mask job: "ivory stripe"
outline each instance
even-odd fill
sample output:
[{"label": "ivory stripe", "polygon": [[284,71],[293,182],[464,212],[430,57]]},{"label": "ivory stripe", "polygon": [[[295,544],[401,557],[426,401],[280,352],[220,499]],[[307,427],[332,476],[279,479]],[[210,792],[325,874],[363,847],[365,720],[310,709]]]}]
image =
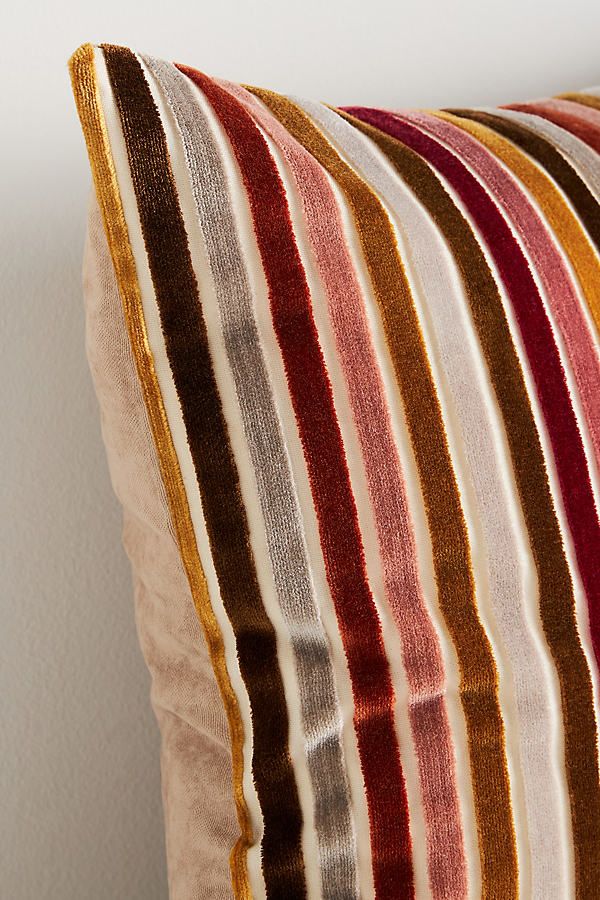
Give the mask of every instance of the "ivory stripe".
[{"label": "ivory stripe", "polygon": [[[369,185],[353,172],[299,108],[287,100],[264,90],[252,89],[337,181],[352,207],[368,269],[382,314],[386,335],[404,404],[424,494],[434,551],[434,560],[441,606],[457,649],[461,671],[461,697],[467,721],[473,770],[474,792],[481,839],[488,851],[483,855],[488,869],[482,877],[502,886],[508,898],[514,889],[517,875],[502,726],[497,695],[497,676],[486,635],[477,616],[467,534],[434,386],[409,288],[387,214]],[[477,734],[478,726],[485,720],[485,744],[494,750],[481,757],[482,736]]]},{"label": "ivory stripe", "polygon": [[[572,583],[546,474],[543,454],[519,362],[513,345],[498,289],[481,251],[468,225],[457,218],[457,211],[430,181],[427,192],[425,179],[418,181],[413,173],[410,184],[428,204],[429,213],[437,218],[453,248],[463,278],[499,405],[502,411],[537,568],[540,588],[540,610],[547,638],[552,649],[561,684],[567,753],[567,769],[576,848],[577,890],[583,896],[592,896],[594,875],[590,873],[598,858],[593,845],[592,822],[596,814],[591,810],[598,787],[595,730],[592,686],[586,660],[579,641]],[[404,172],[409,168],[399,142],[380,138],[381,132],[371,127],[368,132]],[[399,132],[398,119],[388,114],[369,110],[368,115],[395,132]],[[403,139],[410,139],[412,132],[402,129]]]},{"label": "ivory stripe", "polygon": [[[229,858],[235,900],[595,900],[600,879],[600,403],[600,87],[495,109],[420,112],[331,107],[210,78],[195,69],[136,55],[126,48],[85,45],[70,60],[72,81],[140,383],[177,541],[229,723],[233,794],[240,827]],[[183,745],[168,758],[190,782],[185,810],[169,810],[190,845],[196,816],[212,815]],[[167,846],[170,870],[185,863],[173,832]],[[183,688],[173,668],[173,693]]]},{"label": "ivory stripe", "polygon": [[[414,541],[401,468],[391,431],[381,380],[377,377],[377,367],[362,298],[350,258],[334,196],[323,170],[306,150],[246,92],[229,85],[229,90],[248,104],[249,111],[278,144],[290,166],[301,200],[317,265],[323,281],[338,350],[347,383],[364,462],[384,571],[386,596],[403,643],[404,666],[409,683],[409,713],[418,754],[428,836],[431,888],[434,896],[462,896],[466,889],[461,827],[456,792],[453,755],[444,699],[444,676],[438,639],[424,603],[417,566]],[[389,521],[402,522],[402,531],[389,530]]]},{"label": "ivory stripe", "polygon": [[[226,184],[226,176],[209,125],[195,97],[190,82],[174,66],[144,56],[144,60],[159,81],[181,132],[199,222],[206,244],[217,295],[228,357],[231,365],[256,478],[279,601],[288,626],[297,669],[305,739],[316,804],[315,819],[319,842],[323,897],[349,898],[357,896],[355,839],[341,739],[341,719],[328,643],[320,619],[309,569],[298,505],[277,414],[271,400],[271,389],[253,311],[253,300],[244,262],[235,234],[236,227]],[[240,324],[243,328],[244,341],[240,341]]]}]

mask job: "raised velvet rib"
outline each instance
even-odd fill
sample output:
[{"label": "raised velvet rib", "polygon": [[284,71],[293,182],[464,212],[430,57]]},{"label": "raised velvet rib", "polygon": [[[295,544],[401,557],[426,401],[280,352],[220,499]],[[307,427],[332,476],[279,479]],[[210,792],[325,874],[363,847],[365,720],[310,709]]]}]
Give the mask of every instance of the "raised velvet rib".
[{"label": "raised velvet rib", "polygon": [[73,84],[139,378],[177,540],[229,723],[234,797],[240,833],[231,850],[232,891],[236,898],[353,900],[372,898],[595,900],[600,876],[598,723],[600,643],[600,207],[600,91],[593,89],[496,109],[428,111],[340,108],[212,78],[200,71],[108,45],[85,45],[71,59]]}]

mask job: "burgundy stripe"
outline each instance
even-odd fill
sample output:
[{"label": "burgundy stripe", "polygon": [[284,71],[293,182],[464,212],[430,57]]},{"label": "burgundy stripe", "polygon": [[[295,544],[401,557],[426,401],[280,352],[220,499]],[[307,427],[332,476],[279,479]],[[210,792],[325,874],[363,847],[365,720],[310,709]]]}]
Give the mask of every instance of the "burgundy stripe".
[{"label": "burgundy stripe", "polygon": [[262,134],[242,105],[208,77],[190,68],[178,67],[202,90],[214,109],[232,145],[249,198],[256,235],[269,290],[272,318],[281,352],[306,460],[316,509],[327,576],[348,661],[355,706],[354,721],[369,810],[374,881],[377,898],[414,897],[408,806],[394,721],[394,691],[375,604],[369,588],[358,520],[331,390],[311,309],[311,296],[295,240],[284,187]]},{"label": "burgundy stripe", "polygon": [[586,230],[596,249],[600,252],[600,217],[598,213],[598,202],[575,168],[562,154],[553,143],[520,122],[474,109],[460,109],[452,108],[445,111],[462,118],[470,119],[479,123],[505,137],[534,159],[560,187],[574,208],[582,225]]},{"label": "burgundy stripe", "polygon": [[443,146],[411,124],[383,111],[353,107],[347,111],[399,140],[421,155],[443,175],[461,198],[485,240],[498,269],[516,316],[544,415],[552,446],[565,509],[575,548],[578,564],[588,600],[591,635],[596,659],[600,662],[600,530],[582,440],[571,403],[565,376],[549,322],[527,261],[504,218],[484,189],[461,161]]},{"label": "burgundy stripe", "polygon": [[[454,124],[432,115],[412,112],[405,117],[440,139],[469,164],[507,214],[538,272],[556,323],[564,340],[593,447],[596,464],[600,471],[600,405],[598,401],[598,390],[600,386],[600,359],[577,292],[577,286],[569,271],[567,263],[541,215],[520,186],[516,176],[511,177],[490,150],[468,132]],[[587,285],[583,285],[584,293],[587,294]]]}]

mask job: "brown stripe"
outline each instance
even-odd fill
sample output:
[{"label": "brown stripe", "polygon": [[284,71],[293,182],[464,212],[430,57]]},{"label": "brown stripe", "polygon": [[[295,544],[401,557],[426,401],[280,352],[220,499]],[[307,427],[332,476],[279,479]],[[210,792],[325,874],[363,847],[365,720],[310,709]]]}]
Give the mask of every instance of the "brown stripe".
[{"label": "brown stripe", "polygon": [[438,111],[433,114],[468,132],[501,160],[525,186],[535,199],[548,223],[560,242],[574,269],[596,326],[600,332],[600,258],[589,241],[579,220],[552,179],[521,150],[505,138],[477,122]]},{"label": "brown stripe", "polygon": [[[524,104],[514,103],[501,108],[523,113],[543,119],[571,134],[600,154],[600,132],[598,128],[581,115],[584,111],[582,106],[567,102],[563,102],[561,108],[557,108],[549,102],[534,102]],[[564,110],[565,105],[572,108],[569,110]]]},{"label": "brown stripe", "polygon": [[489,644],[477,614],[467,532],[445,434],[444,425],[413,300],[397,247],[394,231],[382,205],[371,189],[342,159],[304,113],[290,101],[271,92],[250,88],[339,183],[352,209],[372,283],[382,315],[386,339],[402,395],[424,495],[433,548],[434,564],[440,605],[457,650],[461,677],[461,695],[469,740],[477,820],[482,850],[484,896],[513,897],[517,890],[516,855],[504,745],[504,732],[497,695],[497,675]]},{"label": "brown stripe", "polygon": [[121,119],[135,193],[169,361],[178,395],[202,501],[208,535],[223,603],[235,634],[241,673],[249,695],[253,726],[253,773],[264,819],[262,850],[263,872],[269,897],[304,898],[306,890],[301,842],[302,815],[288,745],[289,724],[283,684],[278,664],[275,632],[262,603],[239,480],[215,378],[197,284],[161,121],[138,60],[127,49],[103,45],[109,77]]},{"label": "brown stripe", "polygon": [[251,900],[247,866],[247,852],[253,842],[252,825],[243,792],[244,761],[243,757],[244,727],[225,661],[225,650],[219,626],[212,608],[198,550],[179,463],[171,435],[149,344],[133,252],[130,243],[96,79],[93,45],[86,44],[74,53],[69,62],[74,95],[87,145],[95,187],[123,305],[128,331],[153,435],[172,520],[195,607],[200,621],[227,716],[231,741],[234,797],[241,834],[232,850],[230,860],[233,890],[237,900]]},{"label": "brown stripe", "polygon": [[232,882],[236,900],[250,900],[251,895],[247,873],[247,849],[253,842],[252,826],[243,793],[243,726],[238,704],[227,671],[223,641],[211,604],[204,574],[199,557],[184,485],[171,435],[148,340],[134,257],[130,243],[96,79],[93,45],[86,44],[73,54],[69,63],[74,94],[88,149],[95,187],[122,299],[127,327],[155,443],[172,519],[195,606],[203,629],[213,667],[227,714],[231,737],[234,796],[241,833],[231,853]]},{"label": "brown stripe", "polygon": [[591,679],[578,634],[572,582],[546,473],[543,453],[517,354],[513,345],[498,289],[480,246],[469,225],[428,165],[400,142],[355,119],[344,117],[372,139],[387,156],[427,210],[445,237],[458,265],[505,426],[516,480],[538,575],[540,612],[544,629],[558,672],[563,708],[566,763],[574,837],[578,898],[594,898],[600,878],[600,858],[597,823],[600,819],[600,800],[597,765],[595,720]]},{"label": "brown stripe", "polygon": [[573,205],[596,248],[600,251],[600,219],[597,202],[587,186],[577,173],[552,143],[520,123],[477,110],[461,109],[448,109],[444,111],[459,117],[479,122],[506,137],[540,163],[563,190]]}]

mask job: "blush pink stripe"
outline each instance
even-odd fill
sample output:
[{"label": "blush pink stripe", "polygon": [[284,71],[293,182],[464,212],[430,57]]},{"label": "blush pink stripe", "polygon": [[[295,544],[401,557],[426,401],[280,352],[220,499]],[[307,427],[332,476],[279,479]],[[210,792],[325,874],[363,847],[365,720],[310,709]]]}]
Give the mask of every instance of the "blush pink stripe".
[{"label": "blush pink stripe", "polygon": [[427,609],[421,587],[409,509],[375,352],[371,340],[362,295],[344,233],[337,201],[321,166],[254,97],[235,84],[221,82],[247,109],[278,146],[288,164],[304,210],[309,238],[325,290],[329,312],[361,449],[377,533],[387,599],[402,641],[403,661],[409,688],[409,717],[417,754],[426,831],[430,887],[435,898],[467,896],[467,875],[450,729],[444,700],[445,678],[439,641]]},{"label": "blush pink stripe", "polygon": [[543,101],[544,108],[555,110],[585,122],[592,126],[596,129],[600,130],[600,111],[592,107],[574,101],[558,98],[549,98]]},{"label": "blush pink stripe", "polygon": [[507,105],[503,108],[511,109],[539,116],[548,120],[577,136],[600,154],[600,112],[584,105],[569,101],[552,98],[532,103]]},{"label": "blush pink stripe", "polygon": [[577,294],[564,260],[540,216],[524,192],[487,149],[460,128],[444,120],[422,113],[403,114],[403,118],[409,119],[441,139],[470,164],[508,215],[531,258],[544,288],[552,315],[562,336],[580,398],[585,421],[589,432],[597,467],[600,471],[600,406],[597,387],[600,382],[600,359]]}]

